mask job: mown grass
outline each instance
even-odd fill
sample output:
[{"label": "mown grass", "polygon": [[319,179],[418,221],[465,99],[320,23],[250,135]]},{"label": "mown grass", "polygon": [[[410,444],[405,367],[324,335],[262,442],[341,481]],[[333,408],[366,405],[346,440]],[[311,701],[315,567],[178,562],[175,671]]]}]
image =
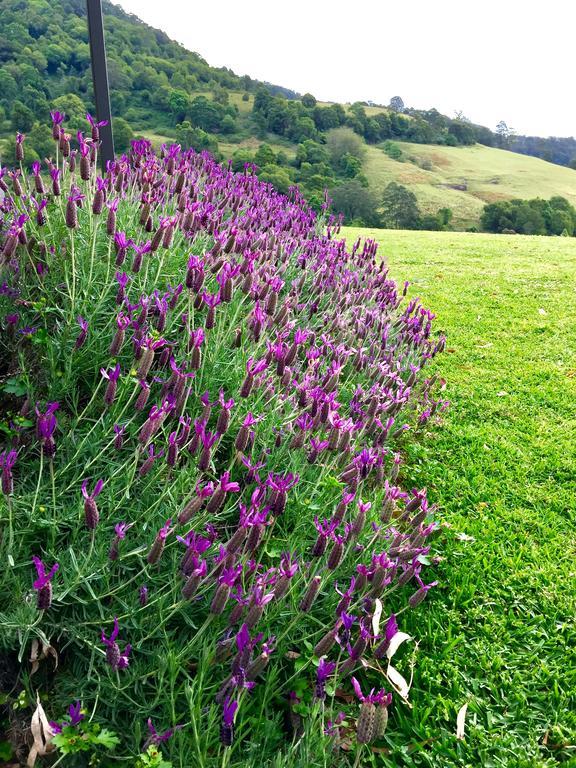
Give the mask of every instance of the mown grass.
[{"label": "mown grass", "polygon": [[[447,147],[398,142],[406,162],[393,161],[378,147],[368,147],[364,170],[372,188],[380,194],[387,184],[393,181],[406,185],[415,193],[423,211],[435,213],[440,207],[449,206],[454,211],[454,224],[461,228],[477,224],[485,203],[506,199],[563,196],[576,204],[576,174],[574,170],[535,158],[477,144],[469,147]],[[466,190],[454,189],[456,185],[466,185]]]},{"label": "mown grass", "polygon": [[[447,381],[447,397],[452,401],[442,428],[409,449],[407,485],[427,485],[431,499],[439,504],[446,525],[438,587],[425,615],[412,617],[411,630],[420,642],[411,697],[413,711],[394,707],[389,753],[380,765],[535,768],[576,764],[576,628],[575,624],[576,522],[576,243],[567,238],[509,237],[463,233],[425,233],[345,228],[344,233],[351,243],[359,234],[377,239],[395,280],[411,279],[410,295],[418,295],[437,312],[437,326],[448,334],[448,350],[434,366]],[[465,741],[455,739],[457,711],[468,701]]]}]

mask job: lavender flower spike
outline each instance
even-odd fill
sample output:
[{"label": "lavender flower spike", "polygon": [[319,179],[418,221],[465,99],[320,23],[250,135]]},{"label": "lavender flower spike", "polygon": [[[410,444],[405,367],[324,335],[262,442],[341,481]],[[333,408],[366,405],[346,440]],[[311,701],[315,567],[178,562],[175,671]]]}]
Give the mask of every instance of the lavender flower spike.
[{"label": "lavender flower spike", "polygon": [[13,491],[13,476],[12,471],[17,459],[18,454],[16,450],[11,450],[7,452],[5,451],[0,452],[1,485],[0,485],[3,495],[9,496]]},{"label": "lavender flower spike", "polygon": [[88,333],[88,323],[83,317],[79,316],[76,318],[81,330],[75,341],[75,349],[81,348],[84,344],[86,340]]},{"label": "lavender flower spike", "polygon": [[39,610],[46,610],[50,608],[52,599],[52,579],[59,568],[59,564],[55,563],[47,574],[45,566],[40,558],[33,556],[32,560],[36,568],[38,578],[33,582],[33,586],[37,593],[37,606]]},{"label": "lavender flower spike", "polygon": [[220,732],[220,739],[222,744],[227,747],[231,746],[234,738],[234,721],[238,705],[238,701],[232,701],[227,697],[223,702],[222,722]]},{"label": "lavender flower spike", "polygon": [[116,641],[119,631],[118,619],[115,616],[113,629],[108,639],[102,629],[101,639],[106,648],[106,661],[114,671],[127,668],[129,664],[129,656],[131,649],[131,645],[127,644],[122,654]]},{"label": "lavender flower spike", "polygon": [[86,525],[89,530],[95,530],[99,521],[99,511],[95,500],[100,493],[105,482],[101,479],[97,481],[91,494],[87,492],[88,479],[85,479],[82,484],[81,491],[85,500],[84,504],[85,520]]}]

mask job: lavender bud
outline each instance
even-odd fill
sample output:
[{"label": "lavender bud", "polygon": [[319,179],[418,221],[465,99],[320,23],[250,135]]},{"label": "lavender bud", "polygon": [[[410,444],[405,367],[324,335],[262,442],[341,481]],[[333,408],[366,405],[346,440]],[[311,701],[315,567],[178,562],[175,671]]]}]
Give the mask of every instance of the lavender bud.
[{"label": "lavender bud", "polygon": [[370,702],[362,702],[360,710],[360,714],[357,723],[357,739],[360,744],[368,744],[373,741],[375,733],[375,722],[376,710],[375,705]]},{"label": "lavender bud", "polygon": [[310,610],[317,597],[321,584],[321,577],[317,575],[312,580],[300,604],[300,610],[305,613]]},{"label": "lavender bud", "polygon": [[270,657],[268,654],[261,653],[251,664],[248,665],[246,672],[246,679],[251,682],[257,679],[264,671],[269,663]]},{"label": "lavender bud", "polygon": [[335,570],[340,564],[342,560],[344,550],[343,543],[339,541],[335,541],[328,557],[327,566],[329,570]]},{"label": "lavender bud", "polygon": [[99,513],[97,505],[94,499],[90,498],[85,500],[84,506],[85,520],[86,527],[90,530],[95,530],[99,521]]},{"label": "lavender bud", "polygon": [[51,607],[52,597],[52,584],[49,582],[42,587],[38,590],[37,595],[37,606],[38,610],[47,610]]},{"label": "lavender bud", "polygon": [[213,614],[218,615],[222,614],[229,598],[231,589],[227,584],[223,583],[218,586],[216,590],[210,606],[210,612]]},{"label": "lavender bud", "polygon": [[188,522],[192,517],[192,516],[198,512],[204,503],[204,499],[201,497],[196,497],[189,501],[180,513],[178,517],[178,521],[180,524],[184,524]]},{"label": "lavender bud", "polygon": [[314,649],[314,655],[320,658],[323,656],[327,655],[333,646],[336,640],[336,636],[340,627],[340,623],[339,621],[335,627],[324,635],[316,645]]},{"label": "lavender bud", "polygon": [[165,545],[165,537],[163,536],[157,535],[150,550],[149,551],[147,556],[147,560],[148,564],[153,565],[157,563],[160,559],[163,553]]},{"label": "lavender bud", "polygon": [[78,224],[77,209],[76,202],[70,198],[67,202],[65,216],[66,226],[71,229],[77,228]]},{"label": "lavender bud", "polygon": [[124,342],[125,334],[125,330],[122,328],[118,328],[115,333],[113,340],[110,346],[109,351],[111,356],[116,357],[119,353]]},{"label": "lavender bud", "polygon": [[184,586],[182,590],[182,595],[185,599],[189,599],[193,597],[196,593],[198,588],[201,581],[201,575],[191,575],[186,581]]}]

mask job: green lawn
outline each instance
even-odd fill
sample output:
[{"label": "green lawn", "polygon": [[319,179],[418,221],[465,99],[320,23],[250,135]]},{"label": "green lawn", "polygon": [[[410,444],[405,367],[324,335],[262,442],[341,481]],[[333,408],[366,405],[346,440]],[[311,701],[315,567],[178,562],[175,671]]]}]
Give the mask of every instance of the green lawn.
[{"label": "green lawn", "polygon": [[[412,693],[412,711],[397,705],[389,737],[392,752],[381,765],[535,768],[576,764],[576,532],[576,243],[573,239],[348,229],[343,230],[350,243],[360,234],[379,240],[379,252],[396,280],[411,279],[410,295],[417,295],[437,313],[436,325],[448,334],[447,352],[433,364],[434,370],[446,379],[451,406],[441,426],[432,430],[427,440],[409,446],[407,485],[427,486],[447,528],[437,547],[442,557],[438,588],[425,610],[414,614],[410,630],[420,642]],[[465,741],[455,740],[456,712],[469,701]]]}]

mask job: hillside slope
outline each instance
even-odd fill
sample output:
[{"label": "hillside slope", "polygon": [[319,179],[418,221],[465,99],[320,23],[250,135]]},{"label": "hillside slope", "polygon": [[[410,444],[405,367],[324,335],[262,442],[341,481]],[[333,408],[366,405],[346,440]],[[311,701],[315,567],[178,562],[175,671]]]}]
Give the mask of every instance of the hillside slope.
[{"label": "hillside slope", "polygon": [[465,147],[446,147],[398,142],[403,154],[403,162],[393,160],[379,147],[368,147],[364,171],[373,189],[378,193],[390,182],[395,181],[408,187],[414,192],[423,211],[433,213],[443,206],[450,207],[454,213],[454,225],[461,229],[477,224],[485,203],[515,198],[549,198],[559,194],[576,205],[576,171],[532,157],[478,144]]}]

